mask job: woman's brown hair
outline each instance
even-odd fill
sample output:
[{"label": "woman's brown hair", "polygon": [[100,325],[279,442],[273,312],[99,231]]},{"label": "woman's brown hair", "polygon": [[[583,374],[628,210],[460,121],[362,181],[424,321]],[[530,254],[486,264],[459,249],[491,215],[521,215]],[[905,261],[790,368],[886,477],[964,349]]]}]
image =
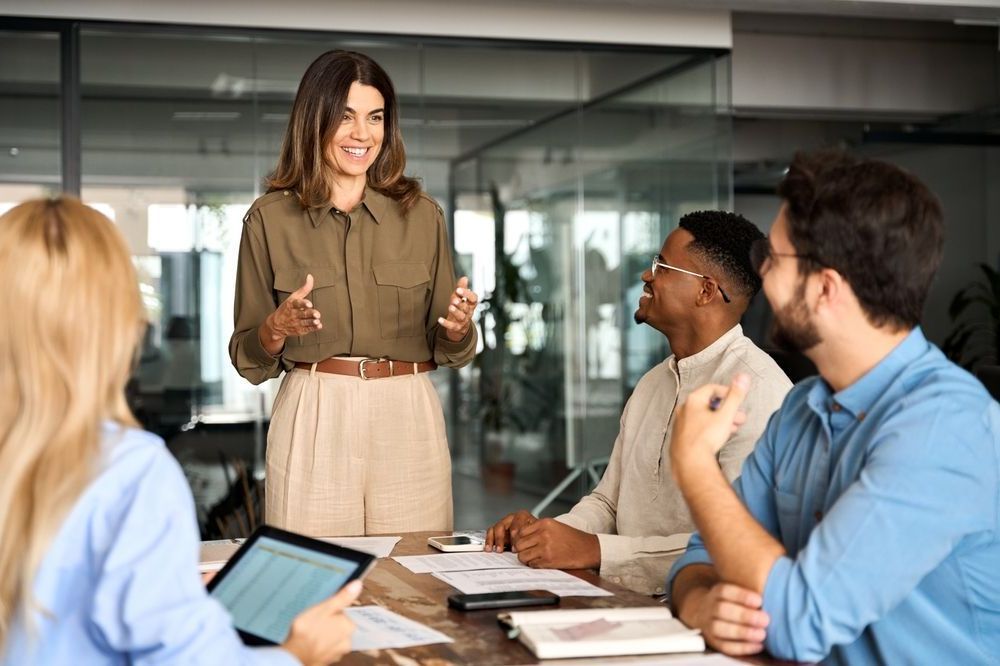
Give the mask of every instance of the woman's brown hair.
[{"label": "woman's brown hair", "polygon": [[385,133],[381,150],[366,175],[370,187],[399,202],[404,210],[411,208],[422,192],[419,182],[404,175],[406,159],[399,123],[398,105],[393,85],[387,73],[371,58],[356,52],[333,50],[320,55],[307,69],[299,85],[276,168],[267,179],[268,192],[289,189],[296,192],[305,207],[318,207],[330,203],[333,167],[327,150],[344,114],[351,85],[356,82],[375,88],[384,97]]}]

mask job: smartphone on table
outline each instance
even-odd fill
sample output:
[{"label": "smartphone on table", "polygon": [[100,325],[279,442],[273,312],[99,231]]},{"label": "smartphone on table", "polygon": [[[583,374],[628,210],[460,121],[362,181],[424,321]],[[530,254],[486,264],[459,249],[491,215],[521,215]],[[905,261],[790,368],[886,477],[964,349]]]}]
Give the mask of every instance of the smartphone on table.
[{"label": "smartphone on table", "polygon": [[516,591],[489,593],[467,594],[453,594],[448,597],[448,606],[463,611],[504,608],[523,606],[542,606],[559,604],[559,596],[544,590],[527,590],[525,591]]},{"label": "smartphone on table", "polygon": [[444,552],[464,552],[483,551],[485,541],[476,537],[465,535],[451,535],[449,536],[428,537],[428,545]]}]

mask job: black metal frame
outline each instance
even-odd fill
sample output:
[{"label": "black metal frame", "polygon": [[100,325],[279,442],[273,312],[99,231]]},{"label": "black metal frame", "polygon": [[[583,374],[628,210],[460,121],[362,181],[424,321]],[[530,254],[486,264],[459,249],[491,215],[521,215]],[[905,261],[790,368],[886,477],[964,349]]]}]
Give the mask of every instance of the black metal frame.
[{"label": "black metal frame", "polygon": [[[125,34],[153,33],[192,36],[206,35],[277,39],[290,37],[319,41],[375,40],[385,42],[387,46],[420,45],[561,51],[588,50],[593,51],[668,54],[697,54],[709,57],[729,54],[728,49],[617,44],[598,44],[583,42],[560,42],[488,38],[477,38],[304,30],[234,26],[221,26],[63,19],[0,16],[0,31],[46,32],[58,34],[60,38],[60,142],[62,191],[80,196],[82,177],[81,163],[82,157],[81,124],[80,34],[84,30],[105,30]],[[449,226],[453,226],[453,220],[449,218]]]}]

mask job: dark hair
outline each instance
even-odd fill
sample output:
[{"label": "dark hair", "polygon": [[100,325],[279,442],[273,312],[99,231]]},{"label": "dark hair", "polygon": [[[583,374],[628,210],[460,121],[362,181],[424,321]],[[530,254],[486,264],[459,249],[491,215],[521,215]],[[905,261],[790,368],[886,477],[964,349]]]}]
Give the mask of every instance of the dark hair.
[{"label": "dark hair", "polygon": [[906,329],[919,323],[929,287],[941,261],[943,249],[943,224],[940,203],[924,184],[915,177],[896,166],[876,160],[855,158],[841,151],[823,151],[814,153],[797,153],[777,191],[784,201],[790,240],[797,253],[809,256],[800,260],[800,271],[805,275],[827,266],[839,272],[851,287],[872,325]]},{"label": "dark hair", "polygon": [[398,201],[406,211],[419,199],[421,189],[418,181],[404,176],[406,157],[400,129],[398,105],[393,85],[388,75],[374,60],[360,53],[335,50],[322,54],[308,67],[299,85],[276,168],[267,180],[268,191],[291,189],[297,193],[303,205],[308,207],[321,206],[329,202],[331,195],[330,181],[331,166],[327,148],[341,123],[351,85],[355,82],[374,87],[384,97],[385,131],[381,151],[367,172],[367,180],[370,187]]},{"label": "dark hair", "polygon": [[756,241],[764,238],[764,234],[752,223],[739,214],[723,211],[710,210],[693,212],[682,217],[679,222],[679,227],[688,231],[694,238],[687,248],[698,254],[705,260],[718,267],[729,281],[732,289],[750,300],[761,288],[761,278],[753,268],[750,259],[751,246]]}]

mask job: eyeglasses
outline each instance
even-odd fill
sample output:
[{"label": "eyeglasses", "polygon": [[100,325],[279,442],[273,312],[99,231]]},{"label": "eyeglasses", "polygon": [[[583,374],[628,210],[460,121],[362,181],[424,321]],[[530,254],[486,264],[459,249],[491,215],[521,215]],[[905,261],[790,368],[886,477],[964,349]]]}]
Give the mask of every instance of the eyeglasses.
[{"label": "eyeglasses", "polygon": [[703,279],[711,280],[715,283],[721,294],[725,303],[730,303],[731,300],[721,286],[711,277],[684,269],[667,264],[661,261],[660,255],[656,255],[652,258],[651,273],[655,279],[657,268],[663,268],[676,271]]},{"label": "eyeglasses", "polygon": [[758,275],[763,276],[769,269],[774,257],[793,257],[803,259],[808,259],[818,263],[815,257],[809,254],[791,253],[783,253],[775,252],[767,238],[763,238],[752,242],[751,247],[750,258],[752,267]]}]

